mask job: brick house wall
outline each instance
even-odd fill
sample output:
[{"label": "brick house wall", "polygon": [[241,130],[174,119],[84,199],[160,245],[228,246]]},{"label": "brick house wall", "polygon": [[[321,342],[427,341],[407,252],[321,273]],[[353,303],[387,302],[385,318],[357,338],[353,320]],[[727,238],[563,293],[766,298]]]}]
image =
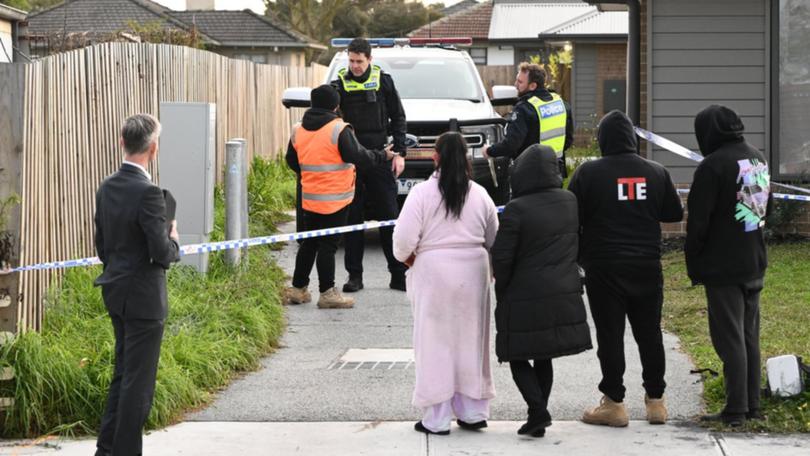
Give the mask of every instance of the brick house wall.
[{"label": "brick house wall", "polygon": [[596,98],[597,118],[599,119],[605,114],[604,103],[604,81],[609,80],[626,80],[627,74],[627,69],[626,65],[627,57],[627,47],[626,43],[620,43],[618,44],[598,44],[597,47]]}]

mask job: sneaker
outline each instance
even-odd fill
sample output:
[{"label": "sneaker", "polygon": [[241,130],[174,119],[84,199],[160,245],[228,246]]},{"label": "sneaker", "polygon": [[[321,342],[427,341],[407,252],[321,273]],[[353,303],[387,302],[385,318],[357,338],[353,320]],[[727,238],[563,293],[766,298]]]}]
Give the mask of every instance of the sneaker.
[{"label": "sneaker", "polygon": [[354,304],[354,299],[349,297],[344,297],[335,286],[326,291],[321,293],[317,305],[320,309],[345,309],[352,308]]},{"label": "sneaker", "polygon": [[654,399],[650,398],[645,394],[646,418],[650,424],[665,424],[667,419],[668,415],[664,398]]},{"label": "sneaker", "polygon": [[391,279],[389,284],[389,288],[396,290],[402,291],[406,291],[406,282],[404,273],[395,273],[391,275]]},{"label": "sneaker", "polygon": [[739,427],[746,423],[746,414],[740,413],[718,413],[716,414],[704,415],[699,418],[699,421],[706,423],[721,423],[731,427]]},{"label": "sneaker", "polygon": [[285,289],[284,297],[283,302],[284,305],[308,303],[311,302],[311,295],[307,287],[298,288],[292,286]]},{"label": "sneaker", "polygon": [[362,275],[350,274],[349,278],[342,288],[342,292],[356,292],[363,289],[364,287],[362,279]]},{"label": "sneaker", "polygon": [[586,410],[583,415],[582,421],[588,424],[603,425],[614,427],[627,427],[629,420],[625,406],[622,402],[615,402],[606,396],[603,396],[600,402],[600,405],[590,410]]},{"label": "sneaker", "polygon": [[530,435],[536,437],[542,437],[545,433],[545,429],[552,425],[551,420],[546,418],[542,418],[538,419],[530,416],[526,423],[525,423],[518,429],[517,434],[520,435]]}]

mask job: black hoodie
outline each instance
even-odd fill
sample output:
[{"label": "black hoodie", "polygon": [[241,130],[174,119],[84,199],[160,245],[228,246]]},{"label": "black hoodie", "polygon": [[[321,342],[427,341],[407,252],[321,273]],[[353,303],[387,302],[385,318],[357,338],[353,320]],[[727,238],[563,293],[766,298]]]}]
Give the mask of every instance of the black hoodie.
[{"label": "black hoodie", "polygon": [[[338,140],[338,147],[342,160],[347,163],[352,163],[360,170],[382,163],[386,160],[386,153],[381,150],[369,150],[362,146],[356,138],[352,128],[348,125],[340,134]],[[301,127],[310,131],[316,131],[339,116],[335,111],[318,108],[309,108],[302,118]],[[292,143],[289,142],[285,158],[289,167],[299,174],[300,170],[297,153]]]},{"label": "black hoodie", "polygon": [[604,116],[598,125],[598,141],[603,157],[584,163],[574,173],[569,184],[569,190],[576,194],[579,202],[579,218],[581,229],[580,252],[580,262],[586,269],[590,265],[643,261],[660,262],[661,250],[661,222],[677,222],[683,219],[683,207],[668,171],[660,164],[640,157],[637,153],[637,140],[631,120],[622,112],[614,110]]},{"label": "black hoodie", "polygon": [[767,266],[767,256],[761,228],[772,204],[769,183],[769,170],[764,155],[743,139],[744,125],[735,112],[723,106],[711,105],[700,112],[695,118],[695,131],[700,150],[705,158],[696,169],[688,200],[687,240],[685,250],[688,273],[694,284],[703,283],[709,285],[734,285],[763,277]]},{"label": "black hoodie", "polygon": [[497,301],[495,315],[497,332],[496,341],[496,353],[500,361],[539,359],[545,359],[578,353],[592,347],[584,306],[581,296],[580,281],[576,264],[578,243],[577,200],[572,193],[561,188],[562,182],[555,153],[549,146],[533,145],[520,154],[509,172],[514,196],[505,208],[497,235],[491,251]]}]

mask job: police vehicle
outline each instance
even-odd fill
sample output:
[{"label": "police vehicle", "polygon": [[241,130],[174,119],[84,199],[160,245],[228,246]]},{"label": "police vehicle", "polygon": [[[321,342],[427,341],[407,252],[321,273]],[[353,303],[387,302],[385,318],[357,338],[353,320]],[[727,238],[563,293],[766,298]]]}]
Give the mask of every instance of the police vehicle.
[{"label": "police vehicle", "polygon": [[[391,39],[368,39],[372,46],[372,63],[391,75],[401,98],[406,115],[409,142],[405,168],[398,181],[400,200],[403,200],[413,186],[429,177],[434,169],[432,158],[433,148],[439,135],[447,131],[460,131],[466,139],[473,170],[473,179],[487,189],[496,204],[504,204],[509,200],[508,158],[485,159],[482,155],[482,147],[500,141],[504,133],[505,121],[492,106],[515,103],[518,91],[512,86],[493,86],[493,98],[489,96],[472,59],[467,52],[456,47],[473,44],[471,38]],[[284,91],[283,102],[286,107],[309,107],[309,88],[290,88]],[[329,66],[324,84],[338,78],[337,71],[348,66],[348,53],[344,50],[335,55]],[[351,39],[332,39],[332,47],[347,47]]]}]

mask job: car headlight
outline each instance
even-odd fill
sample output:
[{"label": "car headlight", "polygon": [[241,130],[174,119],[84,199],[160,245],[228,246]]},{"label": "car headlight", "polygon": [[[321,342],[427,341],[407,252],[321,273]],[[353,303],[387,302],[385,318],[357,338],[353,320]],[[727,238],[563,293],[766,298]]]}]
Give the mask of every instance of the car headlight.
[{"label": "car headlight", "polygon": [[461,132],[466,136],[474,137],[478,138],[475,142],[468,140],[468,144],[470,144],[470,156],[474,159],[483,159],[482,148],[486,146],[494,144],[500,141],[502,134],[502,127],[498,125],[486,125],[484,126],[479,126],[461,127]]}]

